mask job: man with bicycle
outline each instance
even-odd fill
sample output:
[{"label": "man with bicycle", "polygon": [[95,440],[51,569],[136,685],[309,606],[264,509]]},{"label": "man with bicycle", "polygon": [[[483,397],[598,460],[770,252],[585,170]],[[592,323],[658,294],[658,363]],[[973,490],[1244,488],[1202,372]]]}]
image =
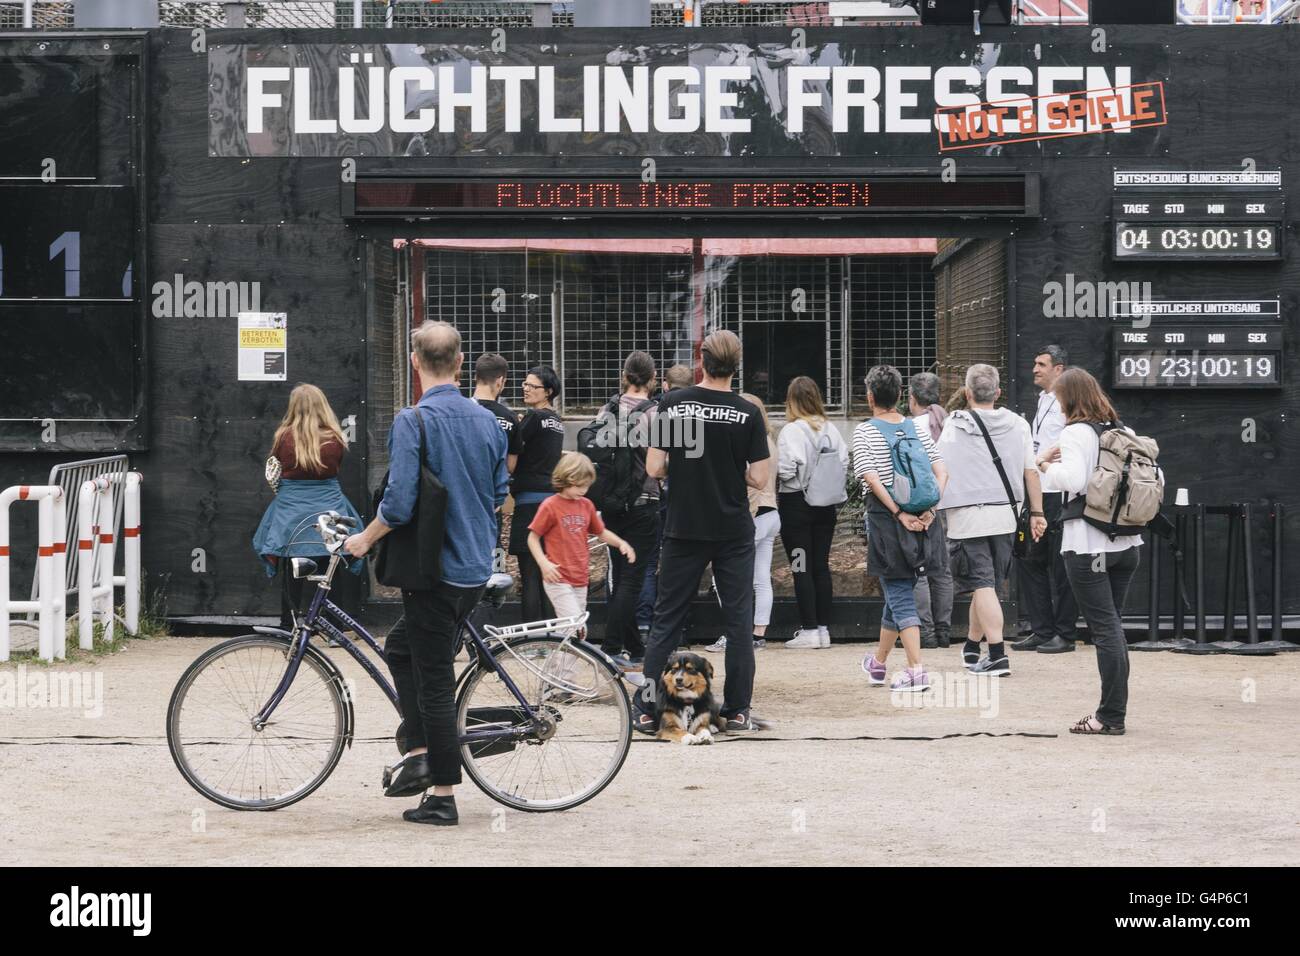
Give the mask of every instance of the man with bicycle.
[{"label": "man with bicycle", "polygon": [[376,516],[365,530],[346,539],[344,551],[362,557],[390,530],[413,520],[420,482],[420,429],[424,429],[424,465],[445,485],[448,501],[441,555],[442,578],[425,589],[402,591],[404,614],[387,639],[385,649],[408,736],[407,752],[384,793],[390,797],[412,796],[433,788],[419,806],[402,814],[408,822],[453,826],[459,821],[452,788],[462,781],[454,705],[456,641],[463,621],[479,601],[492,572],[498,509],[508,491],[507,438],[491,412],[459,392],[463,356],[460,333],[449,323],[426,320],[412,335],[411,363],[424,392],[416,406],[399,412],[390,430],[390,476]]}]

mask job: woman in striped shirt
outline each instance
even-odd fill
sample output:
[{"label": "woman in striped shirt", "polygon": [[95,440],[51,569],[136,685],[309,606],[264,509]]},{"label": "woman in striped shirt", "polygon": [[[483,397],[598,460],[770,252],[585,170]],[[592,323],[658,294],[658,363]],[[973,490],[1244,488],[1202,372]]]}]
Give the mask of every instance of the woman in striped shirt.
[{"label": "woman in striped shirt", "polygon": [[929,689],[929,680],[920,661],[920,621],[913,594],[919,569],[942,560],[936,535],[928,533],[936,515],[932,509],[915,516],[901,509],[891,494],[895,479],[890,450],[896,430],[920,441],[928,456],[941,494],[947,482],[948,474],[929,434],[919,434],[913,423],[897,411],[902,389],[902,375],[893,366],[875,366],[866,377],[867,398],[872,410],[872,418],[856,426],[852,442],[854,471],[867,489],[868,570],[879,578],[885,602],[878,649],[862,661],[872,685],[884,685],[886,674],[885,662],[897,638],[901,637],[908,667],[892,681],[891,691],[922,692]]}]

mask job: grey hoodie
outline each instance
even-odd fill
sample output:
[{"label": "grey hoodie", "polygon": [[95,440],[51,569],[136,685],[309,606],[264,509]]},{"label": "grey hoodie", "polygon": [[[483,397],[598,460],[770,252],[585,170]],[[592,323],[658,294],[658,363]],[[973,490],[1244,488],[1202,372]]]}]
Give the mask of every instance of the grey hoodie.
[{"label": "grey hoodie", "polygon": [[[982,434],[968,410],[954,411],[946,420],[937,447],[949,474],[949,480],[939,504],[939,510],[1007,501],[1007,495]],[[977,410],[995,445],[1017,502],[1024,500],[1025,445],[1031,428],[1026,420],[1009,409],[1004,407],[991,410]]]}]

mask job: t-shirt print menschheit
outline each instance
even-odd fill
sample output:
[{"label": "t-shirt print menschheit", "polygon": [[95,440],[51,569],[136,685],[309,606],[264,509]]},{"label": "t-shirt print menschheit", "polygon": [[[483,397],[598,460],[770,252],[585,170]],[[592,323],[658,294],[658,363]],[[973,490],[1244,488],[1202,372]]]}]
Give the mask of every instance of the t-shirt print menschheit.
[{"label": "t-shirt print menschheit", "polygon": [[674,390],[665,397],[655,424],[654,446],[668,452],[668,471],[671,490],[664,534],[669,537],[702,540],[728,540],[754,533],[745,478],[746,464],[768,459],[770,454],[761,411],[734,393],[694,386]]}]

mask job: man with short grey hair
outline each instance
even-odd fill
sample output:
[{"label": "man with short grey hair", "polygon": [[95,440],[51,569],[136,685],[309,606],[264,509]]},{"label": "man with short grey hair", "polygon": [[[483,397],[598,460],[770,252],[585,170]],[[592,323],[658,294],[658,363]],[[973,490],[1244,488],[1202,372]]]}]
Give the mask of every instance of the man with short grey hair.
[{"label": "man with short grey hair", "polygon": [[[1032,534],[1037,540],[1045,530],[1037,468],[1028,423],[1009,409],[993,407],[1000,394],[998,370],[989,364],[976,364],[967,369],[965,393],[968,408],[953,412],[945,422],[936,448],[947,464],[950,479],[937,508],[946,515],[950,567],[956,593],[971,593],[969,634],[963,649],[963,660],[972,672],[1006,677],[1011,672],[1003,641],[1003,614],[997,590],[1009,575],[1020,502],[1029,498]],[[980,642],[988,639],[988,656],[980,659]]]},{"label": "man with short grey hair", "polygon": [[[348,538],[343,548],[350,555],[363,556],[394,528],[417,522],[423,469],[431,471],[445,487],[448,501],[440,546],[440,578],[427,580],[421,588],[402,588],[403,616],[386,639],[385,656],[394,680],[407,741],[405,758],[387,781],[385,796],[413,796],[432,789],[419,806],[402,813],[407,822],[450,827],[459,821],[452,789],[462,780],[455,705],[456,679],[454,663],[461,625],[478,602],[493,571],[498,526],[496,512],[508,493],[507,439],[492,412],[460,393],[461,334],[447,322],[426,321],[411,335],[411,365],[422,394],[416,405],[398,411],[389,433],[389,477],[373,520],[364,530]],[[420,542],[420,546],[439,547],[439,541]]]}]

